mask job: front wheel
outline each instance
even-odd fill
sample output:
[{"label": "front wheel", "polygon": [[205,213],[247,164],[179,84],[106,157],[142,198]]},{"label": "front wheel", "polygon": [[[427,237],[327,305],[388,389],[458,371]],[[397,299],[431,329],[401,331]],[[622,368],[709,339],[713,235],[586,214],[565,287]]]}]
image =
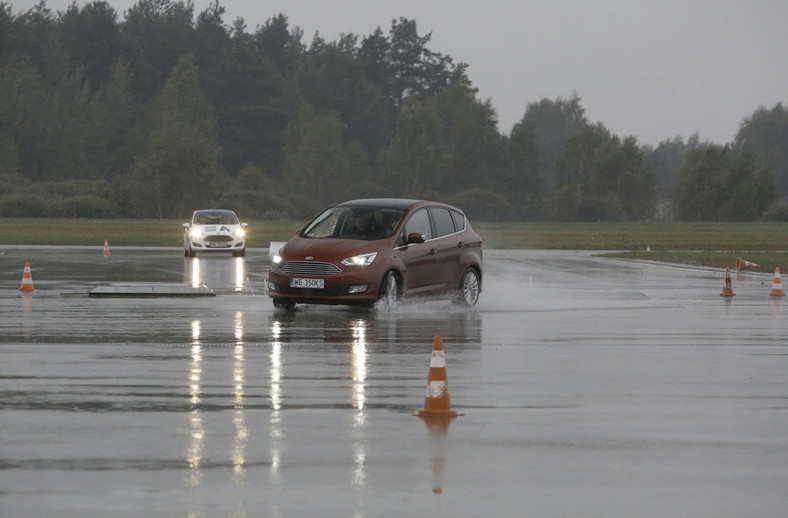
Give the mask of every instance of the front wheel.
[{"label": "front wheel", "polygon": [[389,271],[384,278],[381,284],[381,292],[378,300],[380,309],[387,311],[392,310],[399,306],[401,297],[401,286],[399,277],[395,271]]},{"label": "front wheel", "polygon": [[293,311],[296,305],[295,302],[279,299],[273,299],[273,304],[275,308],[280,309],[287,311]]},{"label": "front wheel", "polygon": [[468,307],[473,306],[477,303],[480,292],[480,278],[478,272],[473,268],[467,268],[461,279],[459,287],[459,293],[456,300],[458,304]]}]

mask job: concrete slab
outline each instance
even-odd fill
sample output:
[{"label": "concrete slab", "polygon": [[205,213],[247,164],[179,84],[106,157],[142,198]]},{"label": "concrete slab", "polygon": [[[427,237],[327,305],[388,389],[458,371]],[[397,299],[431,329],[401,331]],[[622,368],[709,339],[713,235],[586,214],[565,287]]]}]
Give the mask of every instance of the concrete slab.
[{"label": "concrete slab", "polygon": [[88,293],[89,297],[98,298],[139,297],[141,298],[150,297],[212,297],[216,295],[214,291],[204,285],[195,286],[186,284],[172,284],[119,283],[109,285],[99,286],[90,290]]}]

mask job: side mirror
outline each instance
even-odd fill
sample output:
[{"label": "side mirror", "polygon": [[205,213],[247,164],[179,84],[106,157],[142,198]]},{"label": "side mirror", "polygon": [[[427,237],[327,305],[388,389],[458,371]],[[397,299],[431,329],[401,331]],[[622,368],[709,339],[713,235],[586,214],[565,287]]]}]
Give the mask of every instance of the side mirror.
[{"label": "side mirror", "polygon": [[190,224],[188,223],[183,223],[182,226],[183,228],[188,229],[190,226]]},{"label": "side mirror", "polygon": [[246,228],[248,227],[248,223],[246,223],[242,222],[241,225],[242,228]]},{"label": "side mirror", "polygon": [[407,236],[407,243],[410,244],[415,244],[424,243],[425,241],[425,237],[424,235],[420,233],[415,232],[413,233],[409,233]]}]

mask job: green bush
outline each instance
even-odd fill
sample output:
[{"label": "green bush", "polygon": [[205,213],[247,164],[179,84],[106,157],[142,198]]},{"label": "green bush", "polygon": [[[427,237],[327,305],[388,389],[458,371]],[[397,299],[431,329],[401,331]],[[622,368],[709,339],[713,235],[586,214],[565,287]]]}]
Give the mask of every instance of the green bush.
[{"label": "green bush", "polygon": [[788,222],[788,202],[782,202],[772,206],[766,211],[762,217],[763,220],[768,221],[777,221]]},{"label": "green bush", "polygon": [[61,199],[52,204],[51,210],[51,217],[74,218],[109,218],[119,216],[119,212],[114,204],[103,198],[93,195],[80,195]]},{"label": "green bush", "polygon": [[0,217],[15,218],[31,218],[48,217],[49,200],[45,197],[37,194],[23,193],[16,193],[3,196],[0,200]]},{"label": "green bush", "polygon": [[121,216],[122,212],[115,204],[99,196],[93,195],[82,195],[65,197],[28,193],[16,193],[0,197],[0,217],[27,218],[108,218]]},{"label": "green bush", "polygon": [[78,197],[85,195],[93,195],[104,198],[107,198],[110,189],[107,181],[102,179],[95,180],[79,179],[71,179],[59,181],[45,181],[37,183],[43,192],[48,194],[65,198]]},{"label": "green bush", "polygon": [[0,198],[18,192],[29,192],[28,189],[29,181],[19,174],[13,173],[0,173]]},{"label": "green bush", "polygon": [[289,201],[273,193],[254,191],[244,191],[234,188],[224,193],[220,198],[219,203],[221,207],[235,211],[242,220],[251,219],[287,219],[293,217],[297,211],[295,209]]},{"label": "green bush", "polygon": [[391,197],[391,193],[379,183],[370,181],[356,183],[349,186],[345,193],[346,200],[369,198],[380,198]]}]

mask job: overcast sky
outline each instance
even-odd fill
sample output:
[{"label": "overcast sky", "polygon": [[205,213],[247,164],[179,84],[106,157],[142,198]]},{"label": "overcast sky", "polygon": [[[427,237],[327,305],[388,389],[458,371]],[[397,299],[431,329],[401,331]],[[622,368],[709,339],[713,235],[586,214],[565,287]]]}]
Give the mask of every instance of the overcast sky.
[{"label": "overcast sky", "polygon": [[[590,122],[601,122],[619,136],[635,135],[641,143],[655,145],[666,139],[699,133],[701,139],[723,144],[732,140],[742,120],[761,106],[772,108],[777,102],[788,103],[788,0],[307,0],[219,0],[226,10],[225,21],[229,26],[238,16],[245,20],[248,33],[279,12],[287,15],[291,26],[302,28],[306,45],[318,31],[323,39],[334,41],[341,33],[370,34],[379,26],[387,33],[393,19],[401,16],[416,20],[420,34],[432,33],[430,49],[469,65],[468,74],[482,100],[490,99],[498,114],[500,131],[508,133],[525,112],[526,104],[546,98],[568,98],[577,91]],[[34,6],[39,0],[8,0],[16,14]],[[108,0],[122,19],[126,10],[137,0]],[[73,0],[47,0],[48,7],[63,12]],[[194,0],[195,14],[205,9],[213,0]],[[77,0],[78,6],[89,2]]]}]

